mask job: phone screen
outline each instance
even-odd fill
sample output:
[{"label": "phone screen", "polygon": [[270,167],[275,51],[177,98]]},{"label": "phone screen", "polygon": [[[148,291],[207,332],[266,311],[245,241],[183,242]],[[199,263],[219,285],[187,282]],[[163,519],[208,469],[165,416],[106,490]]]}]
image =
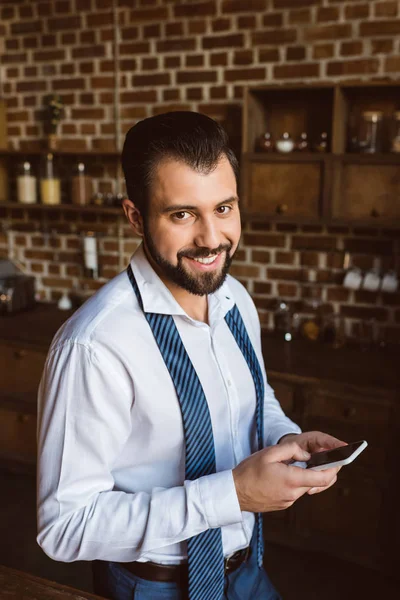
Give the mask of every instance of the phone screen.
[{"label": "phone screen", "polygon": [[348,458],[365,442],[359,441],[337,448],[330,450],[313,453],[307,464],[306,468],[310,468],[325,465],[330,463],[339,461],[344,460]]}]

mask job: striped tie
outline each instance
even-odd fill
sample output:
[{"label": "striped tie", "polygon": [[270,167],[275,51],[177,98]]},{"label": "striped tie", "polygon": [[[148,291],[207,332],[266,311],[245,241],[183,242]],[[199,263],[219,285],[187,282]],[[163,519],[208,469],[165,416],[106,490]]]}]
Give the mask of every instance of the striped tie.
[{"label": "striped tie", "polygon": [[[195,370],[185,349],[172,316],[144,312],[174,384],[181,407],[185,439],[186,460],[185,479],[192,480],[216,472],[215,451],[211,420],[206,397]],[[215,527],[187,540],[188,556],[189,600],[222,600],[224,592],[224,560],[221,529]],[[235,305],[225,317],[227,323],[251,371],[255,383],[257,401],[256,408],[256,419],[259,449],[263,448],[263,415],[264,387],[261,369],[238,309]],[[262,566],[262,548],[263,544],[261,515],[257,515],[257,544],[258,564]],[[141,295],[130,265],[126,271],[143,311]]]}]

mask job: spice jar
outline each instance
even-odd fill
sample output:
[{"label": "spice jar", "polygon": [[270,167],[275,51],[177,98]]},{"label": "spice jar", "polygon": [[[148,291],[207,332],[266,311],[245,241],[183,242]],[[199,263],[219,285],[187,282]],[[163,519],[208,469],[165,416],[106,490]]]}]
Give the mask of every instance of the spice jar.
[{"label": "spice jar", "polygon": [[45,161],[43,171],[40,182],[40,187],[41,203],[48,205],[57,205],[61,203],[61,192],[60,179],[56,176],[53,159],[53,154],[47,153]]},{"label": "spice jar", "polygon": [[314,151],[322,153],[327,152],[328,148],[328,135],[326,132],[322,132],[320,135],[319,139],[317,141],[314,146]]},{"label": "spice jar", "polygon": [[308,151],[309,148],[308,137],[306,132],[302,132],[296,146],[296,150],[302,152]]},{"label": "spice jar", "polygon": [[392,138],[391,147],[392,152],[399,153],[400,153],[400,111],[398,111],[394,113],[394,129]]},{"label": "spice jar", "polygon": [[270,152],[274,150],[274,145],[271,133],[267,132],[263,133],[258,139],[256,143],[256,150],[260,151],[261,152]]},{"label": "spice jar", "polygon": [[93,193],[93,188],[92,179],[86,174],[85,167],[84,163],[80,162],[75,168],[75,172],[72,178],[71,183],[71,191],[72,203],[76,205],[85,205],[89,204]]},{"label": "spice jar", "polygon": [[284,132],[281,138],[276,141],[276,148],[278,152],[284,153],[288,153],[292,152],[295,146],[295,143],[288,132]]},{"label": "spice jar", "polygon": [[382,151],[382,123],[383,113],[380,111],[364,111],[362,115],[360,123],[359,144],[360,151],[364,153],[376,153]]},{"label": "spice jar", "polygon": [[36,178],[32,173],[31,165],[27,160],[18,167],[17,182],[17,202],[25,204],[33,204],[37,202],[37,182]]}]

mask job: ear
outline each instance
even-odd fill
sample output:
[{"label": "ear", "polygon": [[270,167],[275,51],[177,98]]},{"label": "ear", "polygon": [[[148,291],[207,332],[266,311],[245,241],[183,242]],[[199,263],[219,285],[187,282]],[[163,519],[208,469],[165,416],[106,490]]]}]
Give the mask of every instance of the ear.
[{"label": "ear", "polygon": [[124,199],[122,202],[123,209],[126,217],[131,227],[138,236],[143,237],[143,220],[141,214],[139,210],[132,201],[128,199]]}]

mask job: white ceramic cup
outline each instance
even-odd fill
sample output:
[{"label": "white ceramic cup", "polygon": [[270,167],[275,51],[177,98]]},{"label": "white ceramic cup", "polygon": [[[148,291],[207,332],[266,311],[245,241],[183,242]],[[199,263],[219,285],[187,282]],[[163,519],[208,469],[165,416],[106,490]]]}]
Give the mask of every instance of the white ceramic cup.
[{"label": "white ceramic cup", "polygon": [[347,271],[344,279],[343,284],[345,288],[356,290],[360,288],[362,280],[362,275],[361,270],[356,267],[354,267]]},{"label": "white ceramic cup", "polygon": [[379,288],[381,283],[381,279],[379,275],[379,272],[373,269],[372,269],[366,273],[362,283],[362,289],[370,291],[377,291]]},{"label": "white ceramic cup", "polygon": [[385,292],[392,292],[392,293],[397,291],[399,284],[398,277],[397,279],[397,274],[393,271],[389,271],[383,276],[381,284],[381,290]]}]

